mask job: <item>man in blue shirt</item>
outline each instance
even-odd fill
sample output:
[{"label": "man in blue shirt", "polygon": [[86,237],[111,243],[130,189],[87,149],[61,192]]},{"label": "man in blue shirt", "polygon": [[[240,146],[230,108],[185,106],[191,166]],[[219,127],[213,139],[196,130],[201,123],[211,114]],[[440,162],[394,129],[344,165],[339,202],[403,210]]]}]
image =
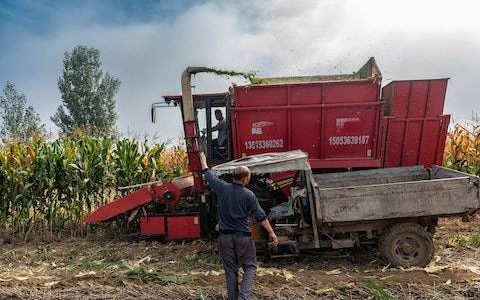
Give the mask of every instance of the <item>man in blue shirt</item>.
[{"label": "man in blue shirt", "polygon": [[[250,221],[249,223],[250,215],[254,217],[257,223],[260,223],[268,233],[270,239],[275,247],[278,243],[278,239],[269,222],[254,193],[245,187],[250,181],[250,172],[248,168],[244,166],[238,167],[233,171],[233,183],[228,183],[216,177],[214,173],[208,169],[206,158],[204,154],[200,152],[200,159],[206,180],[211,188],[216,193],[218,201],[217,205],[219,221],[219,237],[218,242],[219,254],[224,266],[229,300],[246,299],[250,299],[257,266],[255,243],[251,236]],[[242,267],[244,274],[239,288],[238,286],[238,275],[239,267]]]}]

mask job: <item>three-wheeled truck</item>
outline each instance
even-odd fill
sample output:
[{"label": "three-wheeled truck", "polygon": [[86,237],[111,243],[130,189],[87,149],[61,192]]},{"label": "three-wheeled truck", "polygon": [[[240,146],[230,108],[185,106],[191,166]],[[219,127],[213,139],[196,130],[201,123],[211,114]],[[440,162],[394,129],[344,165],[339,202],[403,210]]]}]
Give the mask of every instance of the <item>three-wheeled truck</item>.
[{"label": "three-wheeled truck", "polygon": [[261,154],[235,160],[212,168],[220,176],[227,176],[238,165],[247,165],[256,177],[267,177],[272,173],[295,171],[295,179],[291,185],[288,200],[270,208],[269,218],[280,241],[278,249],[269,249],[266,240],[261,234],[256,236],[259,247],[266,246],[269,253],[294,254],[307,249],[330,248],[348,248],[377,243],[382,253],[392,266],[427,266],[433,255],[433,243],[432,238],[439,217],[448,217],[472,214],[480,208],[479,181],[478,177],[434,165],[430,169],[420,166],[367,170],[318,175],[312,173],[307,155],[301,151]]}]

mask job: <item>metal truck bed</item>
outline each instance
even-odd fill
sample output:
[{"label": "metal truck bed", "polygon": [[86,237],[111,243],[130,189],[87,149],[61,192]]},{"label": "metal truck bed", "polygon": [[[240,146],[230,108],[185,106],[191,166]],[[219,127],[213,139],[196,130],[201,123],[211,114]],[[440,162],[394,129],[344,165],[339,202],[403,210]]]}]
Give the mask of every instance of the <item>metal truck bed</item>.
[{"label": "metal truck bed", "polygon": [[401,218],[456,215],[472,212],[480,208],[479,191],[479,178],[474,176],[437,166],[430,168],[420,166],[396,168],[314,175],[314,179],[317,185],[316,213],[319,221],[332,223],[337,222],[349,222]]}]

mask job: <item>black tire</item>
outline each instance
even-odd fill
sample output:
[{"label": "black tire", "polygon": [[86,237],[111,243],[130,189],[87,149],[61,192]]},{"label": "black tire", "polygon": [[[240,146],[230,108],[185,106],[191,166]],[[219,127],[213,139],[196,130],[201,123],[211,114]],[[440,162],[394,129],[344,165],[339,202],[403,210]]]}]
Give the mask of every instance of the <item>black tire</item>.
[{"label": "black tire", "polygon": [[393,267],[413,267],[411,266],[425,267],[432,260],[434,249],[432,235],[417,223],[400,223],[393,225],[386,230],[383,233],[379,240],[379,247],[381,252]]}]

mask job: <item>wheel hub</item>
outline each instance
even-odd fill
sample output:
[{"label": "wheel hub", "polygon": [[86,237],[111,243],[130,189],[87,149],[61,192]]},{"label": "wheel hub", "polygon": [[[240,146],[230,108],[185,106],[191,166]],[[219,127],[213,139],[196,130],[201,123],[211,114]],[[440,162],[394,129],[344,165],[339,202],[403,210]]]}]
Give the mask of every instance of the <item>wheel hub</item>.
[{"label": "wheel hub", "polygon": [[409,263],[417,258],[421,250],[421,248],[419,244],[416,240],[411,238],[406,237],[400,239],[396,242],[394,247],[394,251],[398,258]]}]

